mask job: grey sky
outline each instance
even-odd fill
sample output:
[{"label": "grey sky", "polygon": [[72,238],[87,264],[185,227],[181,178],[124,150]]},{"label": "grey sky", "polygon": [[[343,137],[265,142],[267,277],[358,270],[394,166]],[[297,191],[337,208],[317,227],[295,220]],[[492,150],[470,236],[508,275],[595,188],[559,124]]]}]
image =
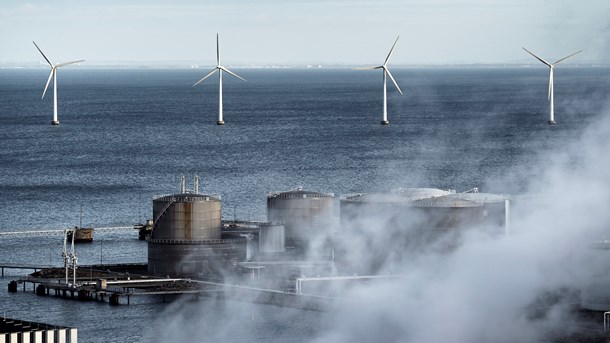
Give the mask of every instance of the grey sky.
[{"label": "grey sky", "polygon": [[519,0],[401,0],[262,1],[229,0],[221,1],[161,0],[133,1],[29,1],[3,0],[0,5],[0,62],[43,61],[30,41],[35,40],[54,62],[81,58],[90,61],[140,61],[146,63],[157,61],[195,61],[202,65],[213,63],[215,56],[215,34],[220,32],[222,63],[227,64],[379,64],[383,61],[395,37],[401,37],[391,64],[493,63],[537,62],[521,50],[522,45],[552,61],[579,49],[586,50],[571,61],[575,63],[606,63],[610,61],[610,2],[605,0],[555,1]]}]

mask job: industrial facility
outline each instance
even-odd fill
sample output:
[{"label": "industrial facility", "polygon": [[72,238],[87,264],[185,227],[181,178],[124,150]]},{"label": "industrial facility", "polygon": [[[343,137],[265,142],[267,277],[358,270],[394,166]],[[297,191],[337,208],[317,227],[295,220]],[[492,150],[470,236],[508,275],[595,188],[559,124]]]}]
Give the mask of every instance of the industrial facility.
[{"label": "industrial facility", "polygon": [[[147,273],[131,280],[128,271],[119,279],[116,273],[107,275],[96,266],[97,281],[82,282],[83,272],[78,271],[74,243],[67,249],[67,229],[64,235],[65,283],[56,283],[36,278],[18,280],[21,284],[32,283],[38,295],[51,293],[78,295],[79,299],[103,299],[108,295],[111,304],[119,304],[118,297],[125,296],[128,304],[131,296],[149,294],[201,293],[241,285],[255,294],[262,292],[278,299],[279,295],[330,291],[328,284],[368,282],[398,275],[380,275],[379,271],[388,256],[404,253],[416,253],[425,246],[440,239],[450,249],[458,243],[461,232],[473,228],[491,228],[491,232],[505,232],[508,227],[509,196],[481,193],[476,188],[464,193],[432,188],[401,188],[383,193],[365,193],[344,195],[339,200],[340,224],[335,219],[335,194],[305,190],[301,187],[286,191],[267,194],[267,221],[222,220],[222,196],[199,192],[199,178],[195,176],[193,189],[188,190],[183,175],[178,193],[152,197],[152,219],[137,228],[147,242],[147,264],[141,266]],[[60,275],[58,270],[46,272],[40,275]],[[15,292],[18,285],[15,281],[8,291]],[[99,285],[112,285],[112,290]]]},{"label": "industrial facility", "polygon": [[403,249],[410,249],[470,227],[491,227],[499,233],[508,223],[508,196],[477,192],[476,188],[464,193],[432,188],[400,188],[384,193],[350,194],[340,198],[340,226],[335,224],[335,197],[333,193],[324,193],[305,190],[301,187],[286,191],[268,193],[267,198],[267,222],[221,220],[222,201],[220,196],[199,193],[197,176],[193,191],[186,190],[184,177],[181,178],[180,193],[155,197],[153,201],[152,231],[148,239],[148,269],[150,274],[161,276],[214,278],[235,277],[246,274],[253,280],[271,279],[284,281],[314,273],[325,275],[341,271],[345,248],[345,237],[369,239],[371,218],[384,218],[377,223],[379,230],[401,233],[392,240],[405,242]]}]

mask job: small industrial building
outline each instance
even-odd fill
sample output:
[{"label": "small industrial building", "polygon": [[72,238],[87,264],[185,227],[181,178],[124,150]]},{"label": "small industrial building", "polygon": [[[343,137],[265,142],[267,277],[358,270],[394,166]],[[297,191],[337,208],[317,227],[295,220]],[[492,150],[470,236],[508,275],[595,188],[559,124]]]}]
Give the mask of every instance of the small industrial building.
[{"label": "small industrial building", "polygon": [[2,317],[0,320],[0,342],[15,343],[23,343],[27,342],[32,343],[48,343],[53,342],[78,343],[78,332],[77,328],[59,326],[37,322],[19,320],[10,318]]}]

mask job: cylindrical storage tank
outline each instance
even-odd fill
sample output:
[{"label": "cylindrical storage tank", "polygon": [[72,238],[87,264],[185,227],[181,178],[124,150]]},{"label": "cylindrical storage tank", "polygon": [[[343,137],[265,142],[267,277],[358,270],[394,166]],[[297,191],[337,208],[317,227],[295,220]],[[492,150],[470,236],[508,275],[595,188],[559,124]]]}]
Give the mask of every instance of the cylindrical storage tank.
[{"label": "cylindrical storage tank", "polygon": [[179,194],[163,196],[153,199],[153,225],[152,238],[164,240],[208,240],[221,238],[221,197],[201,194],[183,193]]},{"label": "cylindrical storage tank", "polygon": [[282,223],[274,222],[270,222],[259,225],[259,252],[262,254],[276,253],[280,253],[285,252],[285,228]]},{"label": "cylindrical storage tank", "polygon": [[269,221],[276,221],[283,222],[285,226],[285,234],[287,239],[308,239],[330,234],[333,223],[334,209],[334,194],[308,191],[299,188],[290,191],[270,193],[267,197],[267,216]]}]

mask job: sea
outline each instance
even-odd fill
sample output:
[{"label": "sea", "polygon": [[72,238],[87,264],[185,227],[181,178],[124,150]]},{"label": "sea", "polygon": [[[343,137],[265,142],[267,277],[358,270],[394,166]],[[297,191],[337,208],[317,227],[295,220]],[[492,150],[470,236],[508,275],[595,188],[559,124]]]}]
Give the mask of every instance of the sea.
[{"label": "sea", "polygon": [[[610,89],[610,68],[561,66],[555,70],[555,114],[557,125],[548,125],[548,69],[536,66],[437,67],[399,68],[391,69],[404,95],[388,82],[388,126],[382,126],[382,72],[321,68],[233,69],[248,82],[224,75],[224,126],[216,125],[218,110],[218,80],[214,77],[195,87],[191,86],[209,71],[202,69],[87,69],[84,65],[62,68],[58,73],[59,126],[52,126],[53,100],[52,87],[41,100],[49,69],[0,69],[0,232],[59,230],[79,225],[97,227],[130,226],[152,218],[152,197],[179,192],[179,177],[185,176],[189,190],[197,174],[200,192],[221,195],[223,219],[266,220],[266,194],[296,188],[341,194],[389,191],[396,188],[423,187],[515,194],[526,191],[529,180],[513,176],[517,170],[542,164],[556,150],[577,140],[607,112]],[[71,301],[53,297],[38,297],[30,290],[7,293],[7,283],[28,272],[8,269],[0,280],[0,312],[7,317],[78,327],[80,342],[216,341],[239,342],[273,341],[308,342],[331,329],[333,313],[281,308],[276,306],[201,298],[197,301],[182,298],[164,302],[159,298],[133,298],[130,305],[110,306],[106,303]],[[79,264],[147,262],[146,242],[138,240],[136,231],[97,233],[93,243],[76,245]],[[61,265],[62,236],[0,238],[0,263]]]}]

